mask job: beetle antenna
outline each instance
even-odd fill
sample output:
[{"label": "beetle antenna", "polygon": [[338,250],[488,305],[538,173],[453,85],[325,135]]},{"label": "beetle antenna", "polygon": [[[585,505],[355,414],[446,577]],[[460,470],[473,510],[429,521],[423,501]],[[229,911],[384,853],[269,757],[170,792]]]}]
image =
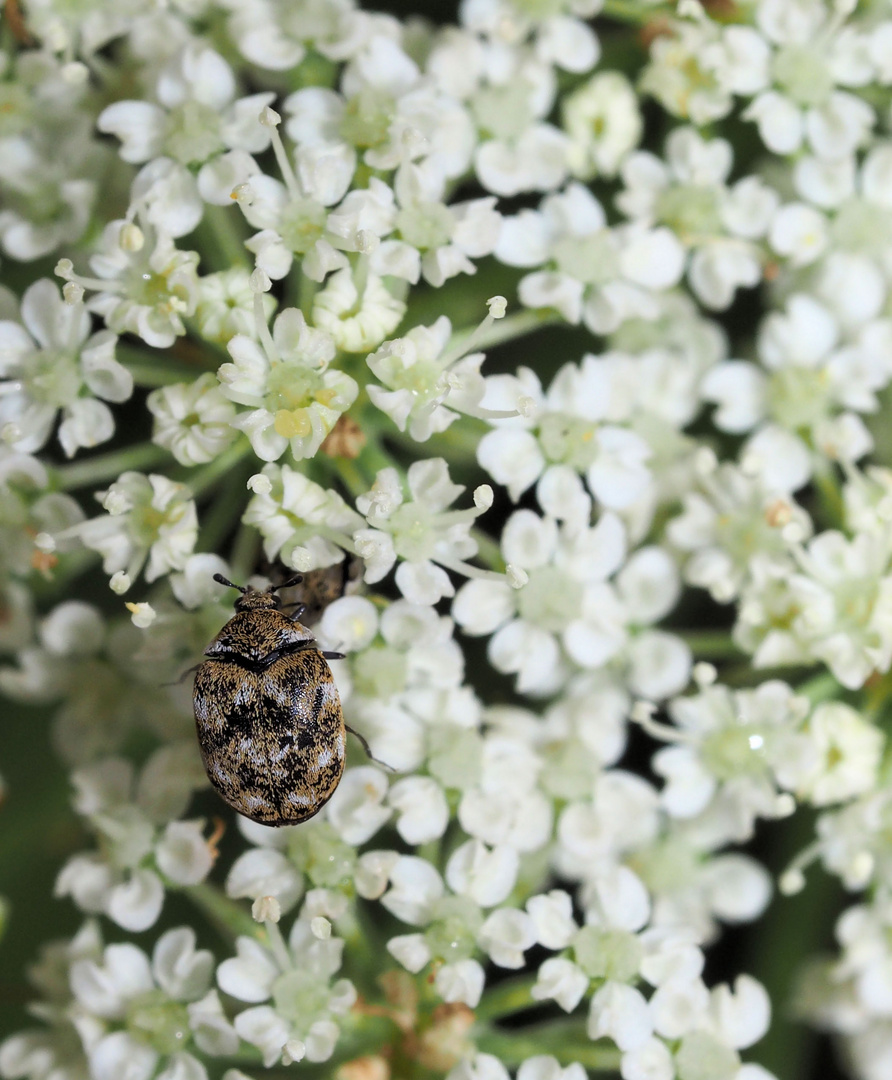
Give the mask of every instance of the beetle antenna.
[{"label": "beetle antenna", "polygon": [[298,574],[288,579],[282,583],[270,586],[269,591],[272,592],[288,588],[300,584],[304,581],[303,575]]},{"label": "beetle antenna", "polygon": [[218,573],[213,574],[213,580],[225,586],[236,589],[244,595],[247,591],[247,587],[236,585]]}]

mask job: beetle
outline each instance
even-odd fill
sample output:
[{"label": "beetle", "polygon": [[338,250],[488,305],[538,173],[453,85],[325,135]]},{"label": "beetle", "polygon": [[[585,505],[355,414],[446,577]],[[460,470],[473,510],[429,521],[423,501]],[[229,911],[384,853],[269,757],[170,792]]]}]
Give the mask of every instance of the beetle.
[{"label": "beetle", "polygon": [[333,794],[344,772],[346,731],[352,730],[369,753],[365,740],[345,724],[338,692],[327,660],[343,658],[341,653],[322,652],[310,630],[282,612],[277,590],[299,583],[300,577],[263,590],[235,585],[218,573],[213,580],[241,592],[235,603],[236,612],[204,651],[207,658],[195,671],[193,702],[199,745],[209,779],[224,801],[249,819],[271,826],[295,825],[316,815]]}]

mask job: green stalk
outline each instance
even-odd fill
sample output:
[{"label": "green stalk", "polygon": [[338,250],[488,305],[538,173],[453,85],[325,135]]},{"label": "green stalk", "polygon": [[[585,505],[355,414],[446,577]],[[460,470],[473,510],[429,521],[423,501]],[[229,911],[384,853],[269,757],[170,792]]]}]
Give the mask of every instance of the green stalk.
[{"label": "green stalk", "polygon": [[602,10],[601,15],[623,22],[635,25],[645,25],[661,17],[667,17],[674,14],[673,8],[668,5],[664,5],[652,7],[642,5],[639,0],[605,0]]},{"label": "green stalk", "polygon": [[122,473],[131,470],[142,471],[149,470],[171,460],[168,450],[149,442],[122,449],[100,454],[84,460],[60,467],[56,473],[59,489],[63,491],[70,491],[101,484],[117,479]]},{"label": "green stalk", "polygon": [[263,937],[262,928],[254,920],[242,904],[230,899],[215,885],[206,882],[200,884],[187,886],[182,889],[183,894],[203,913],[229,944],[236,936]]},{"label": "green stalk", "polygon": [[507,979],[486,990],[475,1011],[478,1021],[492,1021],[522,1010],[534,1007],[537,1003],[531,996],[531,991],[539,976],[534,975]]},{"label": "green stalk", "polygon": [[689,631],[677,630],[673,632],[686,643],[696,658],[717,659],[737,659],[746,655],[734,642],[729,632],[721,631]]},{"label": "green stalk", "polygon": [[187,366],[173,359],[166,353],[156,350],[151,351],[133,346],[126,343],[119,342],[116,348],[116,358],[132,375],[137,386],[148,388],[156,388],[181,382],[192,382],[196,377],[195,366]]},{"label": "green stalk", "polygon": [[487,327],[478,332],[476,327],[465,328],[455,331],[446,349],[451,353],[474,335],[473,348],[475,352],[482,351],[528,335],[536,330],[552,325],[563,325],[564,319],[555,311],[525,310],[494,321]]},{"label": "green stalk", "polygon": [[620,1050],[599,1045],[588,1038],[583,1021],[578,1019],[562,1019],[525,1028],[506,1030],[487,1029],[478,1034],[475,1041],[479,1050],[497,1057],[509,1068],[515,1067],[528,1058],[544,1054],[551,1054],[564,1066],[577,1062],[590,1072],[618,1072],[621,1056]]},{"label": "green stalk", "polygon": [[228,473],[234,470],[236,466],[252,452],[250,444],[246,438],[240,437],[232,446],[207,465],[196,471],[191,469],[188,475],[183,478],[183,482],[187,484],[196,498],[213,486]]},{"label": "green stalk", "polygon": [[251,269],[252,261],[244,245],[246,234],[244,218],[236,207],[206,206],[203,219],[198,231],[199,244],[207,261],[215,272],[237,267]]}]

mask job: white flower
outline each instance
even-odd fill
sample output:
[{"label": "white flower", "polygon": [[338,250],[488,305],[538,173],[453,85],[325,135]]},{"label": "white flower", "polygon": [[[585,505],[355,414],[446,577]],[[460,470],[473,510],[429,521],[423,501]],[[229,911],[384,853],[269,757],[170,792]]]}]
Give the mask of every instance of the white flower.
[{"label": "white flower", "polygon": [[108,490],[97,495],[109,515],[92,519],[74,528],[84,544],[102,554],[104,571],[110,575],[123,570],[132,580],[139,574],[148,558],[145,577],[150,582],[173,569],[183,569],[197,539],[197,519],[195,505],[184,486],[156,473],[148,476],[134,472],[125,472]]},{"label": "white flower", "polygon": [[595,175],[615,176],[625,156],[639,143],[643,127],[638,101],[633,88],[627,78],[619,72],[605,71],[598,73],[564,99],[562,107],[563,126],[572,141],[569,150],[570,172],[582,179],[589,179]]},{"label": "white flower", "polygon": [[99,252],[91,257],[91,266],[98,278],[82,278],[73,272],[65,259],[61,261],[56,271],[66,278],[98,292],[86,302],[88,309],[101,315],[109,328],[117,333],[133,332],[154,348],[169,348],[179,335],[186,333],[183,318],[193,315],[198,301],[197,253],[177,250],[169,234],[149,227],[137,231],[141,238],[137,244],[131,239],[133,226],[124,221],[112,221],[103,230]]},{"label": "white flower", "polygon": [[106,330],[90,336],[90,318],[81,302],[69,304],[60,297],[56,284],[43,278],[29,287],[22,298],[21,315],[24,327],[12,322],[0,322],[0,432],[5,442],[19,452],[28,453],[42,448],[49,439],[60,409],[63,417],[57,435],[68,458],[82,447],[92,447],[112,437],[115,419],[104,401],[121,402],[132,396],[133,376],[114,358],[117,337]]},{"label": "white flower", "polygon": [[343,372],[328,366],[335,353],[335,344],[328,334],[309,327],[300,311],[290,307],[276,317],[272,335],[259,333],[262,344],[240,333],[229,340],[227,347],[233,362],[221,365],[218,374],[224,396],[249,408],[230,422],[246,433],[256,454],[263,460],[275,461],[289,448],[296,460],[313,456],[340,416],[355,400],[358,390],[357,382]]},{"label": "white flower", "polygon": [[190,384],[175,384],[155,390],[148,396],[147,405],[154,418],[153,441],[169,450],[181,464],[192,466],[210,462],[229,446],[236,436],[233,424],[236,413],[234,406],[224,397],[213,374],[207,372]]}]

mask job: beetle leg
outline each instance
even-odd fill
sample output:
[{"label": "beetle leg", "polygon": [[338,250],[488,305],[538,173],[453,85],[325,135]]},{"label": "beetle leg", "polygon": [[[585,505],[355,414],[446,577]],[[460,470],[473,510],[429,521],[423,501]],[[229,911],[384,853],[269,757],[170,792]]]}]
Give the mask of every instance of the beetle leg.
[{"label": "beetle leg", "polygon": [[346,658],[346,654],[338,653],[340,652],[323,651],[322,656],[327,660],[338,660]]},{"label": "beetle leg", "polygon": [[345,729],[356,737],[363,747],[368,757],[373,761],[381,765],[392,772],[396,771],[393,767],[377,758],[372,754],[368,743],[364,736],[345,723]]},{"label": "beetle leg", "polygon": [[289,608],[295,609],[291,616],[292,620],[298,623],[306,610],[307,605],[302,602],[298,602],[293,604],[284,605],[281,610],[285,610]]},{"label": "beetle leg", "polygon": [[186,677],[199,669],[203,665],[199,664],[184,671],[176,680],[166,683],[160,685],[163,687],[168,687],[182,684]]}]

